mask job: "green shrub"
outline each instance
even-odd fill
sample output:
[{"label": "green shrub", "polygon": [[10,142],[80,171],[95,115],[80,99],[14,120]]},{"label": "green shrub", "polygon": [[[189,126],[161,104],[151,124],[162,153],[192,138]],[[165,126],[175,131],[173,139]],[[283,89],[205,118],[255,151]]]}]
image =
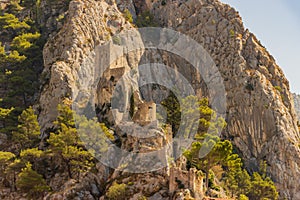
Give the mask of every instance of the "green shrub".
[{"label": "green shrub", "polygon": [[242,194],[239,196],[239,200],[249,200],[249,199],[246,195]]},{"label": "green shrub", "polygon": [[127,183],[129,186],[133,186],[135,184],[133,182],[129,182]]},{"label": "green shrub", "polygon": [[124,17],[128,22],[133,23],[133,19],[132,15],[128,9],[125,9],[124,12],[123,17],[124,15]]},{"label": "green shrub", "polygon": [[60,14],[56,19],[57,22],[62,22],[65,18],[65,14],[63,13],[64,14]]},{"label": "green shrub", "polygon": [[274,88],[280,92],[282,92],[282,88],[279,86],[275,86]]},{"label": "green shrub", "polygon": [[149,12],[151,11],[148,11],[144,12],[137,16],[136,25],[139,27],[156,27],[157,25],[157,24],[154,20],[154,16]]},{"label": "green shrub", "polygon": [[121,184],[117,184],[119,183],[114,182],[110,188],[108,190],[106,194],[107,198],[110,200],[123,200],[126,195],[126,193],[127,185],[123,183]]},{"label": "green shrub", "polygon": [[262,174],[262,175],[257,172],[254,172],[252,178],[252,183],[251,181],[252,186],[250,191],[248,195],[250,198],[251,199],[264,199],[277,200],[278,198],[278,193],[275,186],[273,181],[268,177],[267,178],[265,174]]},{"label": "green shrub", "polygon": [[145,196],[140,196],[139,195],[138,200],[147,200],[147,197]]},{"label": "green shrub", "polygon": [[235,31],[232,29],[230,29],[229,33],[231,37],[234,37],[235,35]]}]

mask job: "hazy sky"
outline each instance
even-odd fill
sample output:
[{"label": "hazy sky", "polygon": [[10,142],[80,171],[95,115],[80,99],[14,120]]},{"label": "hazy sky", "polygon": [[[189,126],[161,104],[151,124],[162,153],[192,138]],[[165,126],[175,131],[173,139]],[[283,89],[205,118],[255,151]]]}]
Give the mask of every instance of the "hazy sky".
[{"label": "hazy sky", "polygon": [[245,27],[255,34],[261,42],[274,57],[279,65],[283,70],[290,83],[291,91],[300,94],[300,0],[221,0],[222,2],[227,3],[238,10],[243,19]]}]

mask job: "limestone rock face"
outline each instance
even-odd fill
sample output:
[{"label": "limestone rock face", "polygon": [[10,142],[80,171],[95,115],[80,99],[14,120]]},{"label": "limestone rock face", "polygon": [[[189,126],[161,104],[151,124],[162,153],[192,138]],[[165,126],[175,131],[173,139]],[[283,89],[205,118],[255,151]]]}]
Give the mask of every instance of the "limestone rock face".
[{"label": "limestone rock face", "polygon": [[[251,170],[256,170],[261,160],[266,160],[268,165],[268,172],[275,182],[281,198],[300,199],[300,150],[298,145],[300,138],[296,122],[296,117],[288,82],[282,71],[273,58],[254,35],[244,28],[241,17],[233,8],[216,0],[167,0],[164,6],[159,0],[145,1],[128,0],[124,1],[94,0],[74,0],[70,3],[64,23],[58,33],[53,35],[44,48],[44,57],[45,67],[44,72],[45,82],[40,98],[39,105],[40,109],[39,118],[43,131],[47,130],[57,114],[56,107],[65,98],[71,98],[73,91],[78,91],[77,79],[80,75],[78,71],[83,62],[94,62],[86,59],[93,51],[96,46],[103,43],[111,38],[111,36],[133,28],[124,18],[120,10],[127,8],[131,12],[138,12],[147,9],[154,15],[156,20],[161,26],[173,29],[189,36],[202,45],[207,52],[211,55],[223,78],[226,91],[227,103],[226,119],[228,124],[223,136],[231,139],[246,162],[246,166]],[[107,91],[96,97],[100,112],[109,118],[112,113],[109,103],[114,85],[120,72],[112,69],[121,69],[122,73],[128,72],[142,63],[144,52],[137,52],[113,63],[106,76],[99,83],[99,89]],[[201,79],[190,67],[178,69],[189,81],[196,81],[193,85],[197,91],[197,96],[207,95],[207,91]],[[188,64],[178,58],[170,58],[162,52],[158,57],[152,58],[174,68]],[[148,101],[163,99],[163,96],[156,95],[155,89],[146,88],[142,92]],[[152,188],[148,193],[153,195],[153,199],[165,199],[165,193]],[[189,196],[188,191],[178,193],[177,200],[183,196]],[[162,181],[166,176],[161,176],[162,191],[166,190],[166,184]],[[129,149],[129,143],[126,139],[123,143]],[[137,192],[142,191],[142,185]]]},{"label": "limestone rock face", "polygon": [[294,104],[296,113],[298,118],[298,122],[300,119],[300,95],[294,93],[292,94],[293,96]]},{"label": "limestone rock face", "polygon": [[41,110],[39,117],[43,132],[49,127],[49,122],[54,120],[57,114],[55,110],[58,104],[66,97],[71,97],[72,89],[76,88],[75,80],[78,75],[78,69],[85,57],[90,54],[93,49],[102,42],[108,40],[112,34],[119,32],[127,27],[131,27],[122,16],[116,5],[110,5],[109,2],[89,0],[85,1],[74,0],[70,2],[68,13],[64,22],[64,26],[60,29],[59,33],[50,38],[44,49],[44,60],[45,68],[43,72],[43,76],[45,80],[45,84],[41,93],[39,103]]},{"label": "limestone rock face", "polygon": [[296,118],[291,94],[289,91],[289,84],[282,71],[273,58],[268,52],[260,43],[255,36],[243,27],[242,19],[234,9],[227,5],[223,4],[218,1],[194,0],[188,1],[168,1],[167,6],[160,5],[160,1],[153,1],[152,7],[150,8],[157,20],[163,27],[168,27],[184,33],[188,35],[204,46],[213,58],[223,77],[227,94],[227,121],[228,125],[224,135],[231,139],[240,151],[249,169],[253,169],[258,166],[259,160],[265,159],[269,167],[269,172],[271,176],[275,181],[280,193],[281,197],[286,197],[290,199],[300,199],[300,190],[298,186],[300,179],[299,175],[300,157],[300,150],[297,144],[300,138],[296,123]]}]

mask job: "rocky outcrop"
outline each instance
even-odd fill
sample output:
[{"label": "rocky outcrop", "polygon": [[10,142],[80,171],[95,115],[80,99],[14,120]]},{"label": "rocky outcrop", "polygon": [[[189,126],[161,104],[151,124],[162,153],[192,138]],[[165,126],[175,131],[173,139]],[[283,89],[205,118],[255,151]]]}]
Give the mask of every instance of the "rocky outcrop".
[{"label": "rocky outcrop", "polygon": [[67,18],[68,13],[69,3],[70,1],[61,0],[51,1],[45,0],[41,0],[40,3],[36,3],[37,8],[35,10],[31,8],[30,8],[33,13],[30,14],[37,17],[32,17],[38,21],[36,22],[41,25],[43,35],[46,37],[50,37],[54,35],[62,28],[65,18]]},{"label": "rocky outcrop", "polygon": [[68,13],[63,26],[59,32],[59,33],[50,38],[43,51],[45,68],[43,74],[45,81],[45,85],[41,94],[39,106],[41,110],[39,120],[42,126],[42,130],[45,131],[49,126],[49,122],[53,120],[57,114],[55,110],[58,104],[66,97],[71,97],[72,89],[76,88],[75,80],[77,76],[77,72],[80,65],[83,61],[94,49],[100,43],[110,39],[111,35],[115,34],[123,29],[127,27],[132,27],[125,20],[117,9],[116,5],[110,4],[104,1],[95,1],[91,0],[85,1],[70,1]]},{"label": "rocky outcrop", "polygon": [[296,113],[298,118],[298,122],[300,119],[300,95],[299,95],[295,93],[291,94],[293,95],[294,104]]},{"label": "rocky outcrop", "polygon": [[[123,2],[87,0],[72,0],[69,6],[68,14],[60,31],[50,39],[44,49],[44,55],[45,67],[44,72],[45,82],[39,104],[40,109],[39,118],[43,131],[47,130],[51,121],[55,119],[56,113],[56,106],[65,98],[72,98],[72,92],[79,89],[76,80],[80,75],[78,71],[83,62],[90,62],[90,67],[94,61],[87,59],[97,45],[103,44],[114,35],[133,28],[124,18],[118,7],[123,9],[127,8],[132,12],[148,9],[154,15],[156,20],[161,26],[173,29],[189,36],[203,46],[213,59],[223,78],[226,91],[227,103],[227,113],[226,120],[228,124],[223,136],[231,139],[244,159],[249,170],[256,170],[261,160],[266,160],[268,167],[268,172],[275,182],[282,198],[295,199],[300,199],[300,191],[298,185],[300,181],[300,150],[298,144],[300,137],[297,127],[294,108],[288,82],[282,71],[273,58],[254,35],[244,28],[241,17],[233,8],[216,0],[199,0],[177,1],[166,0],[166,5],[157,0],[149,1],[128,1]],[[199,96],[208,94],[202,80],[182,59],[168,57],[164,52],[150,58],[179,70],[187,80],[194,81],[194,86]],[[97,97],[100,112],[104,112],[106,116],[111,114],[109,103],[114,85],[118,80],[108,76],[99,82],[99,88],[105,89],[106,93]],[[136,52],[116,61],[107,73],[118,73],[112,70],[121,67],[127,72],[141,64],[143,59],[149,59],[146,52]],[[163,98],[155,96],[156,92],[149,88],[141,92],[145,96],[152,97],[148,101]],[[114,42],[119,42],[116,37]],[[159,193],[154,195],[164,195]],[[106,83],[107,87],[103,87]]]}]

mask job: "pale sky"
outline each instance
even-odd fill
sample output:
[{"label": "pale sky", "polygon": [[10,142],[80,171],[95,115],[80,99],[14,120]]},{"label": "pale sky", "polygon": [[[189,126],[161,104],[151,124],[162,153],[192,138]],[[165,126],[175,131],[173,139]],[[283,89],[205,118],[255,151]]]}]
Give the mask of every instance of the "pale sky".
[{"label": "pale sky", "polygon": [[277,63],[283,70],[290,83],[291,91],[300,94],[300,0],[222,0],[220,1],[230,5],[238,11],[243,18],[244,26],[254,33],[261,42],[273,56],[276,60]]}]

